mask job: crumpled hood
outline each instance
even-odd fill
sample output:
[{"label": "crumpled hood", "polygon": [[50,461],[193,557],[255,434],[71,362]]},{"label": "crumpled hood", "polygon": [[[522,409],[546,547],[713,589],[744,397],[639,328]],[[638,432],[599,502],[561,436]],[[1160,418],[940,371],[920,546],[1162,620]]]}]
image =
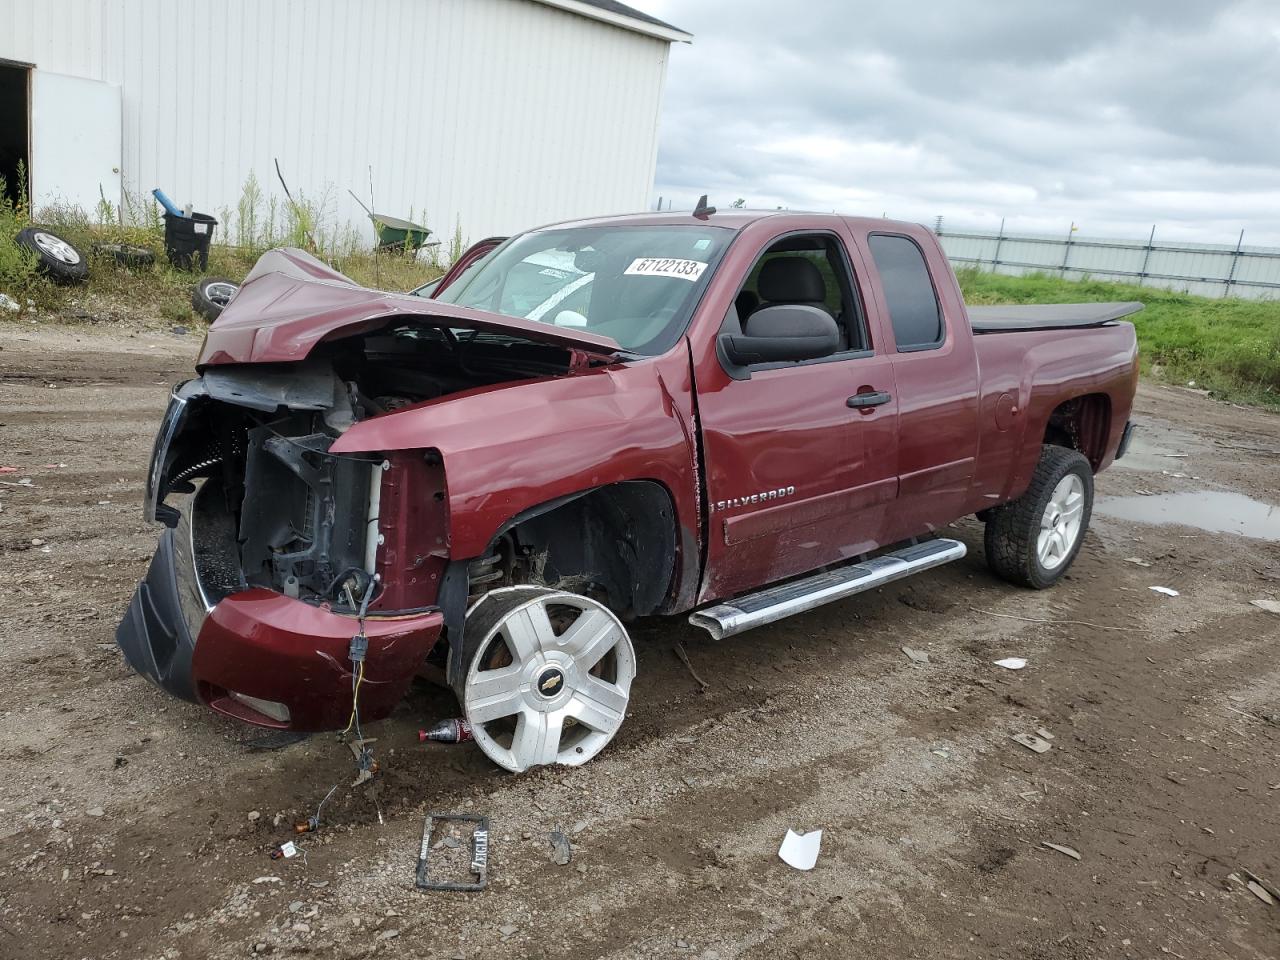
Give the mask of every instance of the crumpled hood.
[{"label": "crumpled hood", "polygon": [[418,318],[442,327],[473,329],[512,334],[526,339],[607,356],[621,351],[620,345],[611,338],[408,295],[395,294],[362,287],[301,249],[281,248],[263,254],[231,302],[212,324],[197,363],[198,368],[218,364],[302,361],[319,342],[375,330],[396,318]]}]

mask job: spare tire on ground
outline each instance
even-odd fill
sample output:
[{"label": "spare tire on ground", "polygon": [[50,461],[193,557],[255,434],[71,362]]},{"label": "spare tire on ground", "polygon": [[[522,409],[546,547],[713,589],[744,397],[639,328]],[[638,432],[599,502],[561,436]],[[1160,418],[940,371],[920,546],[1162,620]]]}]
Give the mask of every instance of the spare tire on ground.
[{"label": "spare tire on ground", "polygon": [[16,237],[17,244],[34,253],[37,258],[39,272],[55,282],[63,284],[81,283],[88,278],[88,267],[86,258],[77,248],[64,238],[45,227],[29,227],[19,231]]},{"label": "spare tire on ground", "polygon": [[121,265],[133,269],[140,269],[147,268],[153,265],[155,261],[155,255],[153,251],[146,247],[131,244],[113,243],[94,244],[94,252],[102,256],[111,258]]},{"label": "spare tire on ground", "polygon": [[211,321],[217,318],[238,290],[240,286],[230,279],[219,277],[204,277],[194,286],[192,297],[192,308],[199,315]]}]

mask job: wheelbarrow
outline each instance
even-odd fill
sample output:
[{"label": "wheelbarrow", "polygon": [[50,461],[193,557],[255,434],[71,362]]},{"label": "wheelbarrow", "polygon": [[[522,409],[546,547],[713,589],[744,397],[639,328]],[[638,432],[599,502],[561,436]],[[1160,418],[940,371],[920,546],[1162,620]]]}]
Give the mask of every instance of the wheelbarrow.
[{"label": "wheelbarrow", "polygon": [[427,242],[432,232],[429,228],[404,219],[376,213],[366,206],[354,192],[348,191],[365,211],[373,224],[377,240],[377,249],[390,252],[415,252],[423,247],[439,245],[439,241]]}]

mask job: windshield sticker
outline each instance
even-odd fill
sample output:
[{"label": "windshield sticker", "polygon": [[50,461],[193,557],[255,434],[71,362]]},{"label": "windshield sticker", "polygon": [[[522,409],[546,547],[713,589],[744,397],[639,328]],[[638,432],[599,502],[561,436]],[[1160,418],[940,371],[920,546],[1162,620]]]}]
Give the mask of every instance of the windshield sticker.
[{"label": "windshield sticker", "polygon": [[707,263],[693,260],[662,258],[636,258],[624,272],[627,275],[676,277],[696,282],[707,267]]}]

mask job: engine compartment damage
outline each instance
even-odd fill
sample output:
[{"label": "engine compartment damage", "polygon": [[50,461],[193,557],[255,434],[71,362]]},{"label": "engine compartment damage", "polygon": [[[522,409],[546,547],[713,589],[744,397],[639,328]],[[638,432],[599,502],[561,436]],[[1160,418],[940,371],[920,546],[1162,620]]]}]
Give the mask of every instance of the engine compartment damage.
[{"label": "engine compartment damage", "polygon": [[[189,524],[197,576],[209,606],[236,591],[259,587],[311,602],[348,606],[343,585],[362,587],[369,578],[387,581],[388,564],[398,561],[420,571],[428,558],[391,549],[387,536],[406,512],[445,511],[443,467],[435,451],[393,451],[388,454],[334,454],[329,447],[353,424],[462,392],[514,381],[564,375],[594,363],[573,349],[475,330],[458,331],[410,319],[376,331],[320,343],[305,360],[294,363],[214,365],[176,389],[156,444],[148,489],[149,517],[172,527]],[[434,592],[395,584],[396,601],[417,606],[434,601]],[[426,523],[441,528],[436,553],[443,563],[447,529],[443,521]],[[386,609],[389,598],[381,590],[371,609]],[[407,497],[406,485],[419,495]]]}]

